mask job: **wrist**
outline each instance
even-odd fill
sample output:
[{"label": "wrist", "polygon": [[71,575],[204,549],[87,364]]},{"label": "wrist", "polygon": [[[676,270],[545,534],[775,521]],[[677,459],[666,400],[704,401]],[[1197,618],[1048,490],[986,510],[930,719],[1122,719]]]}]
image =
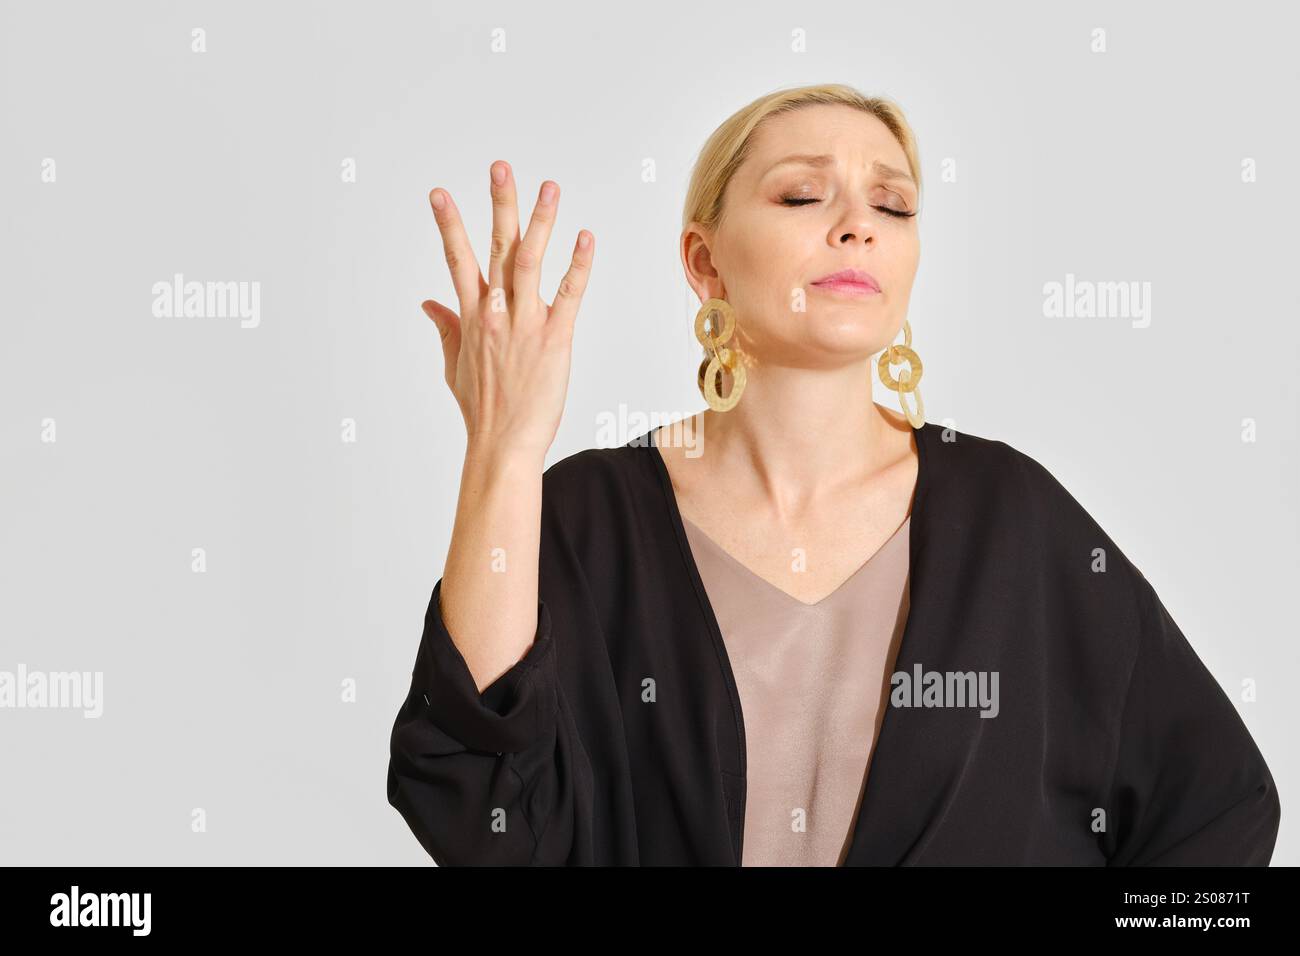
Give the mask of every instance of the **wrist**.
[{"label": "wrist", "polygon": [[504,442],[500,440],[472,439],[466,445],[465,464],[467,470],[485,469],[491,472],[515,472],[525,474],[533,473],[540,474],[544,469],[546,449],[527,446],[516,442]]}]

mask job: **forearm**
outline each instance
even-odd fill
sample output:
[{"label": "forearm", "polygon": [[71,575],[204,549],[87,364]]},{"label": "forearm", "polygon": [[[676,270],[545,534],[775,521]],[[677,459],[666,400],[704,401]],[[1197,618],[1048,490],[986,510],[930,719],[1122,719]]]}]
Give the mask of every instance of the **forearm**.
[{"label": "forearm", "polygon": [[447,629],[475,679],[480,692],[526,655],[534,640],[538,618],[538,585],[543,461],[532,453],[471,446],[466,453],[454,526],[441,588],[441,613]]}]

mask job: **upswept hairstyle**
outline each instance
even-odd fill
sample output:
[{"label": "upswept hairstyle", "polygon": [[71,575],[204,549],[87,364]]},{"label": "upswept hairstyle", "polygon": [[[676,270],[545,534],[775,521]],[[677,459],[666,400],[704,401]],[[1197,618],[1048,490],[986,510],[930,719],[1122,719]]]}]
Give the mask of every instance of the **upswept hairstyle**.
[{"label": "upswept hairstyle", "polygon": [[[863,111],[879,118],[892,133],[904,151],[910,172],[916,182],[919,203],[922,180],[915,136],[900,107],[887,97],[867,97],[850,86],[840,84],[822,84],[779,90],[759,97],[733,114],[716,129],[704,144],[694,166],[685,200],[682,222],[683,232],[692,221],[712,229],[721,222],[726,188],[751,151],[754,132],[767,117],[817,104],[843,104]],[[757,362],[747,350],[740,354],[745,365],[752,367]]]}]

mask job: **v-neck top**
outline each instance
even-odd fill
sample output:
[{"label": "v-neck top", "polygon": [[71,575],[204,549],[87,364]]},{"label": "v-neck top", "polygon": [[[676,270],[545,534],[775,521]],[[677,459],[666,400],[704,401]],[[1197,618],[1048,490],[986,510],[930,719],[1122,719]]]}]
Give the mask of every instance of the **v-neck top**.
[{"label": "v-neck top", "polygon": [[[1222,689],[1244,665],[1231,639],[1192,619],[1186,636],[1143,572],[1051,472],[1027,453],[1003,442],[929,422],[915,431],[920,463],[908,531],[909,605],[886,707],[843,865],[1265,865],[1271,857],[1281,818],[1276,784],[1235,703]],[[621,447],[589,448],[556,461],[542,475],[536,629],[530,649],[481,692],[440,612],[441,577],[431,588],[407,689],[390,731],[387,794],[421,845],[439,865],[741,865],[749,801],[765,802],[767,748],[783,725],[766,717],[753,681],[729,659],[750,634],[728,646],[694,561],[664,461],[648,430]],[[1193,647],[1217,647],[1224,671],[1216,677]],[[836,715],[839,703],[792,693],[786,697]],[[851,679],[871,685],[866,666]],[[756,703],[742,715],[741,693]]]},{"label": "v-neck top", "polygon": [[907,614],[909,515],[880,548],[832,593],[813,604],[805,603],[757,575],[683,515],[683,523],[706,593],[716,616],[735,678],[745,725],[748,754],[742,866],[839,866],[847,853],[875,742],[886,707],[892,671]]}]

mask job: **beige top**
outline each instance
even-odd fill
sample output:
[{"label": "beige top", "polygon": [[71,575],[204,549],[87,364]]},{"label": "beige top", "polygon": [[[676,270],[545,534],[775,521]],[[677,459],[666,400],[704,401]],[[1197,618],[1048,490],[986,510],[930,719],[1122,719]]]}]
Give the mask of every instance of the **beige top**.
[{"label": "beige top", "polygon": [[839,866],[848,851],[874,745],[886,711],[892,673],[909,607],[909,515],[886,543],[834,592],[815,604],[805,604],[749,570],[686,518],[682,520],[704,586],[718,622],[737,684],[745,730],[747,783],[742,860],[744,866]]}]

